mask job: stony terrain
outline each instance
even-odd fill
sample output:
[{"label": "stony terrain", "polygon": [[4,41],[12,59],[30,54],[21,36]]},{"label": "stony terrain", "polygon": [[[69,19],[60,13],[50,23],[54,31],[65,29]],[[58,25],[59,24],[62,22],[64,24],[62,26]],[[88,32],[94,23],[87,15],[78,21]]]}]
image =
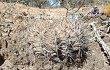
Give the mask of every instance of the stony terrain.
[{"label": "stony terrain", "polygon": [[[54,64],[53,69],[52,67],[52,63],[43,59],[43,57],[39,56],[38,53],[40,53],[41,49],[41,47],[39,47],[40,41],[40,37],[42,33],[45,33],[45,42],[51,44],[52,42],[52,37],[54,33],[55,30],[62,38],[64,34],[64,30],[65,30],[69,31],[72,27],[72,25],[67,22],[68,20],[62,18],[65,17],[66,10],[62,8],[60,9],[43,9],[28,7],[25,6],[20,4],[16,4],[0,3],[0,44],[0,70],[60,70],[60,64]],[[82,68],[72,67],[70,67],[70,70],[109,70],[110,68],[108,61],[101,48],[98,44],[98,43],[93,40],[90,40],[88,49],[89,48],[87,61]],[[95,21],[99,22],[95,25],[98,27],[96,28],[101,27],[98,29],[106,34],[102,34],[101,32],[102,39],[109,45],[110,45],[110,33],[107,34],[107,26],[103,23],[102,22],[106,20],[109,20],[106,16],[100,15],[99,16],[88,18],[88,20],[83,19],[82,22],[83,24],[87,25],[92,22]],[[87,33],[90,33],[91,29],[90,31],[89,27],[86,27],[87,31]],[[62,69],[64,70],[68,70],[66,66]],[[46,61],[45,62],[45,63],[42,62]]]}]

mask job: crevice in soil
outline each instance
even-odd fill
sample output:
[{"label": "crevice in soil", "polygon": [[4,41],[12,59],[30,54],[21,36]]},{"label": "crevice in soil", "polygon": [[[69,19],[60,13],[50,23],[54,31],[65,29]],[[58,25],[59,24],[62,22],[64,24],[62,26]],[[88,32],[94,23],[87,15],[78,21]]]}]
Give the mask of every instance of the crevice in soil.
[{"label": "crevice in soil", "polygon": [[0,66],[3,65],[3,64],[5,61],[4,57],[0,55]]}]

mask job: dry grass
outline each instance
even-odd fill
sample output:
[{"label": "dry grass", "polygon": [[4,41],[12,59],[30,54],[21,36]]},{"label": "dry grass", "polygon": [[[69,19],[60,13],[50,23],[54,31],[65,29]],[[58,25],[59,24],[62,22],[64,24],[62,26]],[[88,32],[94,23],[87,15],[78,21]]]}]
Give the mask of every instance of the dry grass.
[{"label": "dry grass", "polygon": [[110,16],[110,3],[108,3],[105,9],[106,9],[105,14],[108,16]]}]

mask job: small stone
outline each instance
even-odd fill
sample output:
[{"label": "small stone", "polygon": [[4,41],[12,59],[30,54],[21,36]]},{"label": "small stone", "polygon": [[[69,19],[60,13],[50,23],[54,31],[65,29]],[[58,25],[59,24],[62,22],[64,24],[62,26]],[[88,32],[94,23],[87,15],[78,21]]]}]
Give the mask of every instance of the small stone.
[{"label": "small stone", "polygon": [[103,20],[103,21],[107,19],[107,16],[105,15],[103,15],[99,18]]}]

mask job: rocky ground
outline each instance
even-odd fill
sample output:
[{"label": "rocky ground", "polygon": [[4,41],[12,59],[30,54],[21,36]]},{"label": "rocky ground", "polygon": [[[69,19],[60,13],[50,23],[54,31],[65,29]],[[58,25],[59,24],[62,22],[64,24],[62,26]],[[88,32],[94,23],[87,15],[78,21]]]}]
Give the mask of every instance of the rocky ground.
[{"label": "rocky ground", "polygon": [[[28,7],[25,6],[20,4],[14,4],[0,3],[0,44],[0,70],[60,70],[60,64],[55,64],[53,65],[52,63],[45,59],[43,59],[43,56],[39,56],[38,53],[40,53],[41,49],[40,45],[39,47],[40,41],[40,35],[41,37],[42,33],[45,33],[45,39],[46,43],[51,44],[54,32],[55,31],[62,37],[64,34],[64,30],[65,30],[69,31],[72,27],[72,25],[67,22],[69,20],[64,19],[66,11],[64,10],[66,9],[43,9]],[[75,67],[70,67],[70,70],[109,70],[110,68],[108,61],[101,48],[98,43],[93,40],[90,40],[89,45],[89,50],[87,54],[87,59],[86,63],[84,63],[83,67],[79,68]],[[107,45],[110,45],[110,33],[107,33],[107,28],[109,27],[102,22],[110,19],[103,15],[98,15],[100,16],[90,17],[87,20],[86,18],[82,20],[82,23],[86,25],[90,25],[88,24],[94,21],[98,22],[96,25],[96,26],[99,30],[103,32],[104,33],[100,33],[102,38]],[[85,27],[87,31],[87,34],[91,32],[90,27]],[[65,65],[62,70],[68,70],[68,69]],[[93,38],[90,35],[89,39]],[[44,62],[45,60],[45,64]]]}]

